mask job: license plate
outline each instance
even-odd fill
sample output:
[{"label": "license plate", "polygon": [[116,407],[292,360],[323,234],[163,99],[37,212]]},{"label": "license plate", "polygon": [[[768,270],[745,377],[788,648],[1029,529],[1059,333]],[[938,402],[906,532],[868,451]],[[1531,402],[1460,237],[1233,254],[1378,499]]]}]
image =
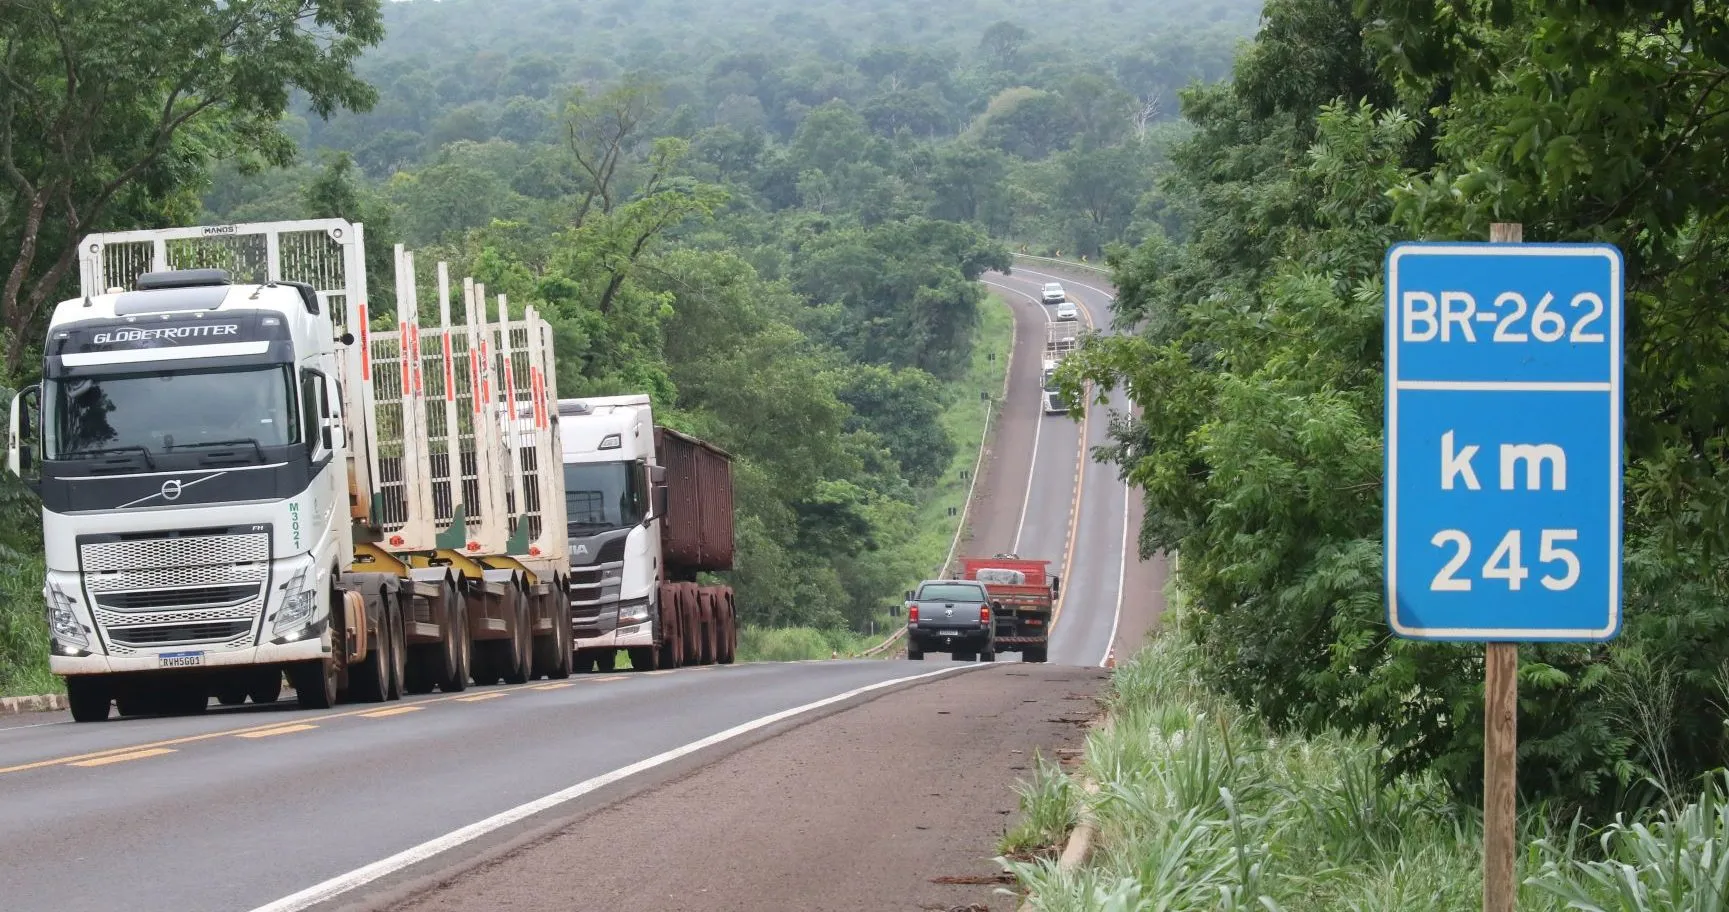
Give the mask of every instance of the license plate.
[{"label": "license plate", "polygon": [[944,630],[939,632],[939,636],[952,637],[960,635],[960,631],[956,630]]},{"label": "license plate", "polygon": [[203,666],[204,662],[204,652],[198,651],[196,652],[187,652],[163,654],[159,654],[159,667],[169,668]]}]

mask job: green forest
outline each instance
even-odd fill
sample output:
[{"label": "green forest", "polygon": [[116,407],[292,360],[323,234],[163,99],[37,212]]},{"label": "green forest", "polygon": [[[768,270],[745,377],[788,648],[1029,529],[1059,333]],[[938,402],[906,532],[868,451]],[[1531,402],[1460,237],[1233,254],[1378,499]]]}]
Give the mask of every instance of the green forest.
[{"label": "green forest", "polygon": [[1524,240],[1614,242],[1626,257],[1625,597],[1622,634],[1609,645],[1527,645],[1520,647],[1519,794],[1562,822],[1578,811],[1594,821],[1698,791],[1704,774],[1729,762],[1729,611],[1729,478],[1724,471],[1729,335],[1720,304],[1729,265],[1722,225],[1729,206],[1729,11],[1720,5],[1653,0],[1607,3],[1270,0],[1257,39],[1235,61],[1231,82],[1185,92],[1182,107],[1192,133],[1168,152],[1173,166],[1157,185],[1184,227],[1112,255],[1121,294],[1117,319],[1143,331],[1094,346],[1070,370],[1126,389],[1145,415],[1118,431],[1110,453],[1148,497],[1141,548],[1180,551],[1183,589],[1194,613],[1189,629],[1206,679],[1287,735],[1341,730],[1373,740],[1386,775],[1433,772],[1471,806],[1483,787],[1483,647],[1398,640],[1388,632],[1382,587],[1384,253],[1391,242],[1412,239],[1487,240],[1491,222],[1521,222]]},{"label": "green forest", "polygon": [[[976,355],[1006,345],[1007,321],[992,318],[979,275],[1010,268],[1012,249],[1099,257],[1108,247],[1182,232],[1179,216],[1153,188],[1181,137],[1180,92],[1228,76],[1235,47],[1254,32],[1259,2],[1072,0],[1032,6],[1004,2],[813,4],[798,1],[370,0],[91,0],[76,11],[42,0],[0,6],[0,305],[8,332],[4,382],[14,389],[35,379],[42,323],[55,302],[76,293],[74,240],[99,229],[338,216],[365,223],[374,285],[389,281],[392,244],[407,244],[427,270],[439,258],[555,324],[561,396],[649,392],[664,422],[714,441],[737,455],[739,561],[735,573],[747,650],[785,658],[856,646],[908,582],[932,571],[946,552],[959,467],[970,467],[991,362]],[[35,498],[8,480],[0,498],[0,694],[57,688],[45,671]]]}]

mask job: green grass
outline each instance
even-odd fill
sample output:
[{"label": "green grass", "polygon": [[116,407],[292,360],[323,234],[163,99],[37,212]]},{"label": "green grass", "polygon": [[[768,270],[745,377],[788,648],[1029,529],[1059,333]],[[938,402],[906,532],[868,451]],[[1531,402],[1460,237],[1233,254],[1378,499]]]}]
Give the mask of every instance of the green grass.
[{"label": "green grass", "polygon": [[[948,554],[978,459],[980,440],[985,431],[986,403],[979,398],[980,390],[990,393],[993,412],[1000,408],[1004,380],[1011,358],[1014,321],[1012,311],[994,294],[981,310],[981,321],[971,363],[965,376],[947,385],[947,406],[941,421],[957,445],[956,457],[940,481],[925,492],[916,514],[917,536],[911,546],[923,573],[937,574]],[[785,661],[854,656],[881,642],[903,619],[884,614],[876,617],[876,635],[861,635],[854,631],[807,628],[744,628],[739,633],[739,661]],[[957,511],[954,517],[947,514],[951,507]]]},{"label": "green grass", "polygon": [[[1475,811],[1458,809],[1436,778],[1424,776],[1381,782],[1381,758],[1369,740],[1334,734],[1305,739],[1279,738],[1202,683],[1196,654],[1181,635],[1168,631],[1116,669],[1108,694],[1112,722],[1088,737],[1082,768],[1099,789],[1089,796],[1044,765],[1021,788],[1024,823],[1001,844],[1005,853],[1054,844],[1084,806],[1099,824],[1093,860],[1075,872],[1060,872],[1048,856],[1003,860],[1033,895],[1031,908],[1045,910],[1209,909],[1272,912],[1474,910],[1481,909],[1480,828]],[[1688,910],[1724,909],[1729,901],[1729,783],[1719,776],[1697,803],[1614,823],[1599,831],[1554,828],[1539,808],[1524,814],[1518,907],[1522,912]]]},{"label": "green grass", "polygon": [[0,574],[0,697],[64,692],[62,681],[48,671],[49,641],[41,589],[44,567],[42,556],[32,555],[25,560],[8,563],[6,572]]}]

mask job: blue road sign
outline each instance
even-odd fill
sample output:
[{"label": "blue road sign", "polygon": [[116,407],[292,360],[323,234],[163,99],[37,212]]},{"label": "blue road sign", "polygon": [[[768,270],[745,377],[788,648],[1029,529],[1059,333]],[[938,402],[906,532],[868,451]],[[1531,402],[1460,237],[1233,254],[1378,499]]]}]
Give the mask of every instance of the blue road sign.
[{"label": "blue road sign", "polygon": [[1615,246],[1591,244],[1403,243],[1387,252],[1385,581],[1389,624],[1395,634],[1413,639],[1483,641],[1602,641],[1614,638],[1621,624],[1623,379],[1623,263]]}]

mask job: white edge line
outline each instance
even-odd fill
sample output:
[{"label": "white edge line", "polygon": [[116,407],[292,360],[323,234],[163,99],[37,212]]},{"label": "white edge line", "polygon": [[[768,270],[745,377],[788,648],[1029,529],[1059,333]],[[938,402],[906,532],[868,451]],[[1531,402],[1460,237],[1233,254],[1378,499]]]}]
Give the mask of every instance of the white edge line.
[{"label": "white edge line", "polygon": [[[1015,538],[1010,553],[1018,553],[1029,507],[1038,461],[1039,447],[1044,421],[1043,403],[1041,403],[1036,414],[1035,434],[1029,466],[1028,479],[1023,500],[1023,505],[1017,525]],[[1039,305],[1040,311],[1044,317],[1047,328],[1054,324],[1048,309],[1028,292],[995,282],[981,280],[986,284],[1020,295]]]},{"label": "white edge line", "polygon": [[1129,525],[1130,488],[1125,481],[1123,504],[1123,530],[1116,602],[1110,632],[1105,645],[1105,651],[1098,664],[1102,667],[1106,665],[1114,648],[1114,642],[1117,635],[1124,598],[1124,588],[1126,577],[1126,568],[1128,560],[1127,546]]},{"label": "white edge line", "polygon": [[1397,380],[1395,388],[1400,390],[1513,392],[1533,391],[1538,392],[1612,392],[1612,384],[1608,382],[1592,381],[1477,381]]},{"label": "white edge line", "polygon": [[882,688],[984,666],[962,665],[876,683],[759,718],[601,775],[516,807],[255,909],[251,912],[297,912],[360,887],[480,837],[634,775],[778,722]]}]

